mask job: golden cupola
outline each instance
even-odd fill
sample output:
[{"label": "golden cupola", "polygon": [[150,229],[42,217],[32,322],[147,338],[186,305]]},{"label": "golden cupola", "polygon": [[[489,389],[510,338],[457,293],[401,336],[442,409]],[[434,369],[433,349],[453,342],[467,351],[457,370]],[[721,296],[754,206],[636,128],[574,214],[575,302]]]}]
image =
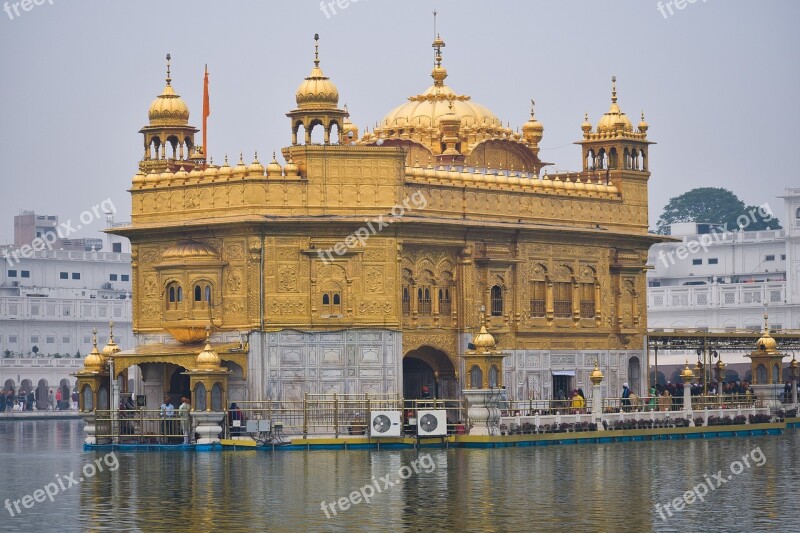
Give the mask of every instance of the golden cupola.
[{"label": "golden cupola", "polygon": [[631,122],[625,114],[621,110],[617,102],[616,77],[612,77],[612,103],[609,111],[602,116],[597,125],[597,132],[609,134],[614,133],[629,133],[633,132],[633,128]]},{"label": "golden cupola", "polygon": [[330,137],[334,124],[341,134],[348,112],[338,108],[339,95],[338,90],[332,81],[324,75],[320,67],[319,50],[319,35],[315,33],[315,53],[314,66],[309,76],[305,78],[298,88],[296,94],[297,108],[286,114],[291,119],[292,137],[292,145],[298,145],[297,135],[300,127],[304,127],[305,139],[305,144],[311,144],[311,132],[316,127],[321,126],[324,131],[323,144],[330,144]]},{"label": "golden cupola", "polygon": [[[448,73],[442,63],[442,50],[446,44],[438,34],[432,45],[435,51],[435,60],[432,72],[433,84],[420,94],[408,97],[406,102],[398,106],[385,115],[370,135],[364,135],[361,141],[366,144],[401,145],[407,150],[406,166],[412,166],[416,160],[423,161],[435,156],[440,163],[455,162],[455,153],[468,166],[483,167],[497,166],[522,169],[536,173],[543,166],[530,144],[512,133],[495,114],[486,107],[472,100],[470,96],[458,93],[445,83]],[[531,133],[531,138],[535,138],[538,133]],[[533,125],[536,131],[541,125]],[[493,154],[489,161],[487,153]],[[455,139],[450,138],[455,130]]]},{"label": "golden cupola", "polygon": [[523,139],[528,143],[534,147],[538,153],[538,143],[542,140],[544,128],[542,124],[535,117],[535,102],[531,99],[531,115],[529,120],[522,126]]},{"label": "golden cupola", "polygon": [[138,131],[144,135],[144,155],[139,165],[141,171],[147,173],[154,169],[160,174],[167,170],[176,171],[182,164],[190,169],[202,159],[197,159],[197,152],[195,148],[194,136],[199,130],[188,123],[190,114],[188,107],[184,101],[175,91],[171,84],[172,80],[170,68],[171,57],[168,53],[166,57],[167,64],[166,84],[161,94],[154,99],[148,110],[148,124]]},{"label": "golden cupola", "polygon": [[102,353],[98,350],[97,343],[97,334],[96,330],[93,330],[93,349],[84,359],[84,370],[90,372],[102,372],[104,369],[106,361]]},{"label": "golden cupola", "polygon": [[348,113],[348,115],[344,117],[343,123],[341,142],[343,144],[349,144],[352,142],[357,142],[359,138],[359,130],[358,126],[351,122],[349,118],[349,114],[348,110],[346,103],[344,106],[344,111]]},{"label": "golden cupola", "polygon": [[114,322],[109,322],[109,338],[106,345],[102,351],[104,358],[110,357],[120,352],[121,349],[114,340],[113,331]]}]

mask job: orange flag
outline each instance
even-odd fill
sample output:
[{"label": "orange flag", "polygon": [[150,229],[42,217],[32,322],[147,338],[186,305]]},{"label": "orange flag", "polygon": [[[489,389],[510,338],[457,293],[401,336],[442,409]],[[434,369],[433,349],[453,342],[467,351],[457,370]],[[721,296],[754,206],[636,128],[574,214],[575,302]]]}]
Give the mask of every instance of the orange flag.
[{"label": "orange flag", "polygon": [[207,119],[210,114],[209,95],[209,82],[207,64],[205,67],[204,83],[203,106],[202,122],[203,134],[203,152],[207,167],[208,160],[207,131]]}]

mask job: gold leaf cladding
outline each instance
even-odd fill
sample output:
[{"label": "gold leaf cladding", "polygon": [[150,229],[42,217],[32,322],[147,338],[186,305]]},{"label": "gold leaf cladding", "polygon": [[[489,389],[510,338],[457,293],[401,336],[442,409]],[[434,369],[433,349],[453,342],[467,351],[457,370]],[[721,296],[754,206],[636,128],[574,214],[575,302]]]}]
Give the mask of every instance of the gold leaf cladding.
[{"label": "gold leaf cladding", "polygon": [[157,251],[153,250],[148,250],[142,254],[141,261],[142,265],[154,263],[158,262],[160,259],[160,255]]},{"label": "gold leaf cladding", "polygon": [[297,292],[297,269],[293,266],[284,266],[279,269],[278,292]]},{"label": "gold leaf cladding", "polygon": [[[402,341],[404,355],[411,351],[425,346],[429,346],[444,352],[452,361],[457,359],[457,355],[456,333],[419,333],[411,331],[404,331]],[[457,363],[454,368],[458,369]]]},{"label": "gold leaf cladding", "polygon": [[241,290],[243,281],[242,276],[241,269],[236,268],[229,271],[227,278],[227,287],[232,293],[237,293]]},{"label": "gold leaf cladding", "polygon": [[391,314],[392,310],[392,304],[387,300],[380,301],[363,301],[358,306],[358,313],[361,315],[370,315]]},{"label": "gold leaf cladding", "polygon": [[153,299],[158,297],[158,286],[156,278],[154,275],[146,275],[144,282],[144,294],[147,299]]},{"label": "gold leaf cladding", "polygon": [[224,259],[227,261],[241,261],[244,257],[244,247],[240,244],[234,244],[229,246],[224,249]]},{"label": "gold leaf cladding", "polygon": [[365,277],[365,292],[370,293],[384,293],[384,275],[382,269],[375,267],[371,267],[366,270]]}]

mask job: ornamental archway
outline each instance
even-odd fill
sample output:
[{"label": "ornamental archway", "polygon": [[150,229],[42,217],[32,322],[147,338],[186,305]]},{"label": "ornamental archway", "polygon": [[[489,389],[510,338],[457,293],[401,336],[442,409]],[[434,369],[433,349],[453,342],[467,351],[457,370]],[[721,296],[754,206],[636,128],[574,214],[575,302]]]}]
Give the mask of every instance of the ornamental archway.
[{"label": "ornamental archway", "polygon": [[457,375],[452,362],[445,352],[429,346],[422,346],[406,353],[403,360],[403,397],[407,399],[417,399],[422,397],[422,387],[427,387],[432,397],[448,399],[457,398],[459,389]]}]

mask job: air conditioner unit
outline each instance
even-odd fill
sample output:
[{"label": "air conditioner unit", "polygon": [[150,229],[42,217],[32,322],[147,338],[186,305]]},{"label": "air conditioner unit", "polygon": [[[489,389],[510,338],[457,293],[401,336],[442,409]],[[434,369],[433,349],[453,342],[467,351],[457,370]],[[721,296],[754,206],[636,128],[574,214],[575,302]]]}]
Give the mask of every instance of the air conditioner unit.
[{"label": "air conditioner unit", "polygon": [[401,436],[402,427],[401,420],[401,411],[370,411],[370,437],[397,437]]},{"label": "air conditioner unit", "polygon": [[445,436],[447,433],[446,410],[418,410],[418,421],[417,426],[418,436]]}]

